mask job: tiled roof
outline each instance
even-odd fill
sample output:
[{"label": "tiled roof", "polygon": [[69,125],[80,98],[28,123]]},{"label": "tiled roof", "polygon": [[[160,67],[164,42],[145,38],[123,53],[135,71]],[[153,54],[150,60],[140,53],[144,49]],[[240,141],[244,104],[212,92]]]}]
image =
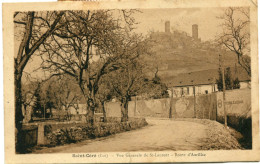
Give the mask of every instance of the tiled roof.
[{"label": "tiled roof", "polygon": [[[212,84],[216,83],[216,79],[220,78],[219,77],[218,69],[209,69],[211,70],[207,70],[194,72],[180,74],[171,78],[169,78],[164,82],[166,83],[168,87],[179,86],[199,85]],[[250,81],[251,79],[248,75],[246,71],[240,67],[239,68],[238,66],[237,71],[235,71],[235,68],[231,68],[231,72],[233,79],[236,77],[238,77],[239,81]],[[238,73],[235,73],[236,72]]]}]

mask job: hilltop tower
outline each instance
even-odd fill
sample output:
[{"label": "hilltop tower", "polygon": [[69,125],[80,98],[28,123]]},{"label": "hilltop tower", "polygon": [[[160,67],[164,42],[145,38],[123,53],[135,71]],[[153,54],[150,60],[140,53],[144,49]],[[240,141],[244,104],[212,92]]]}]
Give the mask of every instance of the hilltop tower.
[{"label": "hilltop tower", "polygon": [[198,25],[197,24],[193,24],[192,27],[192,38],[196,40],[198,40]]},{"label": "hilltop tower", "polygon": [[166,21],[165,24],[165,33],[170,33],[170,21]]}]

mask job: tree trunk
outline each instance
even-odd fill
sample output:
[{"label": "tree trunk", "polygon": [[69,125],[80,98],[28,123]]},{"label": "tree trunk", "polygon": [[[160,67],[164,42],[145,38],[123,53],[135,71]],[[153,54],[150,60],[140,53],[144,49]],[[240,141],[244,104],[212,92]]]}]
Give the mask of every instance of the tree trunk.
[{"label": "tree trunk", "polygon": [[20,153],[24,153],[25,152],[25,148],[23,147],[22,136],[22,123],[23,119],[22,108],[22,101],[21,86],[22,88],[21,80],[23,71],[27,63],[31,57],[34,53],[40,46],[54,31],[57,24],[58,24],[64,13],[65,12],[60,12],[50,27],[42,36],[31,45],[31,41],[32,33],[34,18],[34,12],[28,12],[28,21],[26,22],[25,29],[25,34],[20,44],[17,56],[18,57],[14,59],[15,61],[15,66],[14,64],[15,70],[14,74],[15,82],[15,126],[17,130],[17,134],[16,138],[17,142],[16,147],[16,152]]},{"label": "tree trunk", "polygon": [[121,101],[121,111],[122,115],[121,122],[125,122],[128,121],[128,99],[127,98],[123,98]]},{"label": "tree trunk", "polygon": [[102,102],[102,106],[103,116],[103,121],[106,122],[107,122],[106,114],[105,107],[105,102]]},{"label": "tree trunk", "polygon": [[92,98],[89,98],[87,102],[87,108],[88,112],[87,117],[87,122],[88,122],[92,125],[94,125],[94,118],[95,104]]},{"label": "tree trunk", "polygon": [[94,111],[95,107],[94,109],[92,105],[90,108],[89,115],[89,121],[92,126],[94,123]]},{"label": "tree trunk", "polygon": [[46,114],[45,103],[44,101],[43,108],[43,115],[45,121],[46,118]]},{"label": "tree trunk", "polygon": [[52,108],[51,106],[50,108],[50,118],[52,118],[53,117]]},{"label": "tree trunk", "polygon": [[25,149],[24,148],[23,142],[22,129],[22,123],[24,116],[23,118],[22,109],[22,101],[21,86],[22,88],[21,81],[22,73],[18,72],[18,71],[15,66],[15,69],[15,103],[15,126],[17,130],[17,134],[16,139],[17,143],[16,144],[16,152],[19,153],[24,153]]}]

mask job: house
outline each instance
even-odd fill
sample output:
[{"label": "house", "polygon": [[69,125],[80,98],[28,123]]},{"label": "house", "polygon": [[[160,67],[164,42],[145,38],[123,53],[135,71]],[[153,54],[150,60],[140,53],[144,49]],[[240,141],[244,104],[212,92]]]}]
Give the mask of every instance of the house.
[{"label": "house", "polygon": [[[219,78],[219,74],[218,69],[209,69],[211,70],[196,71],[198,72],[183,73],[170,79],[170,81],[166,82],[168,87],[168,92],[170,96],[171,96],[173,92],[173,97],[194,96],[194,95],[209,94],[218,91],[218,87],[216,81]],[[246,71],[239,67],[240,68],[234,69],[236,68],[231,68],[231,76],[233,80],[237,77],[240,83],[240,89],[245,88],[249,88],[251,80],[249,76],[247,75]]]}]

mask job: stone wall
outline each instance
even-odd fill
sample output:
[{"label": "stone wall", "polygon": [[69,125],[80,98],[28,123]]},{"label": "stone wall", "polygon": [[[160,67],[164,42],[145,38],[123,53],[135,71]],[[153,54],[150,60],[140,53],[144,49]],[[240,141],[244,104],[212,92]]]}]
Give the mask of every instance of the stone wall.
[{"label": "stone wall", "polygon": [[203,119],[207,119],[216,120],[217,116],[217,110],[216,93],[211,93],[213,94],[203,95],[197,96],[196,101],[196,118]]},{"label": "stone wall", "polygon": [[[252,130],[251,109],[251,89],[246,88],[244,89],[232,90],[226,91],[226,96],[225,107],[227,114],[227,125],[232,127],[234,128],[243,134],[243,139],[247,141],[245,147],[250,148],[252,148]],[[223,123],[224,123],[224,109],[223,92],[219,92],[218,94],[217,92],[217,121]]]},{"label": "stone wall", "polygon": [[[223,92],[218,92],[204,95],[196,95],[195,98],[191,96],[176,98],[172,98],[172,118],[203,118],[208,119],[217,120],[221,122],[224,116],[223,103]],[[251,89],[238,89],[236,90],[230,90],[226,91],[226,104],[225,102],[228,117],[232,118],[229,124],[233,124],[235,118],[251,118]],[[170,98],[165,98],[163,99],[139,100],[129,102],[129,109],[128,109],[130,117],[160,117],[169,118]],[[106,104],[105,108],[108,117],[121,117],[120,103],[116,102],[111,102]],[[193,104],[195,99],[195,105]]]},{"label": "stone wall", "polygon": [[[226,91],[226,99],[225,106],[227,113],[228,116],[235,116],[247,118],[251,117],[251,89],[238,89],[236,90],[230,90]],[[223,117],[224,115],[224,110],[223,92],[218,92],[217,95],[217,113],[218,117]]]},{"label": "stone wall", "polygon": [[[135,114],[135,116],[148,117],[165,117],[169,116],[170,100],[170,99],[165,98],[163,99],[159,99],[143,100],[133,101],[129,102],[129,113]],[[136,102],[136,106],[135,104]]]},{"label": "stone wall", "polygon": [[[200,95],[195,97],[196,103],[194,108],[194,97],[192,96],[183,97],[177,98],[172,98],[172,117],[175,118],[195,118],[193,117],[201,118],[216,119],[216,94],[209,94],[207,95]],[[168,118],[169,116],[171,100],[170,98],[166,98],[162,99],[141,100],[133,101],[129,101],[128,113],[130,117],[159,117]],[[121,117],[120,104],[119,102],[111,102],[106,104],[105,108],[108,117]]]}]

